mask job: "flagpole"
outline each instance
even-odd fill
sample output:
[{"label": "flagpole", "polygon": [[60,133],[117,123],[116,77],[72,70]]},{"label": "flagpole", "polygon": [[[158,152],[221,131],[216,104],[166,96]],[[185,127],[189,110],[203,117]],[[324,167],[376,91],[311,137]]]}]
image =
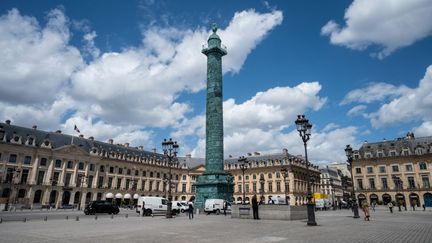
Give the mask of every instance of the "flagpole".
[{"label": "flagpole", "polygon": [[75,129],[73,129],[72,137],[71,142],[71,146],[73,144],[74,136]]}]

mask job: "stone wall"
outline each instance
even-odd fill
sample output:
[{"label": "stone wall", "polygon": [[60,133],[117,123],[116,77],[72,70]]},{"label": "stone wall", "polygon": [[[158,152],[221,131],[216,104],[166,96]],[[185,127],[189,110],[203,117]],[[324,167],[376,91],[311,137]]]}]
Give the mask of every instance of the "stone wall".
[{"label": "stone wall", "polygon": [[[271,220],[298,220],[307,219],[307,210],[306,206],[299,206],[277,205],[260,205],[258,211],[260,219]],[[253,219],[253,211],[251,205],[232,205],[231,210],[232,208],[232,218],[236,218]]]}]

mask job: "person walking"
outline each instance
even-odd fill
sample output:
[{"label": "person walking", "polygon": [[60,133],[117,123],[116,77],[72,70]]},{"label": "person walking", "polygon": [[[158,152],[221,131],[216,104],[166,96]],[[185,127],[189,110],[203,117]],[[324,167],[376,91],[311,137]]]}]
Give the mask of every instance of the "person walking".
[{"label": "person walking", "polygon": [[364,213],[365,217],[364,218],[365,221],[370,221],[370,217],[369,206],[368,202],[365,200],[362,205],[362,209]]},{"label": "person walking", "polygon": [[387,205],[390,211],[390,213],[393,213],[393,205],[390,201]]},{"label": "person walking", "polygon": [[192,200],[189,200],[188,205],[188,215],[190,220],[192,220],[194,217],[193,211],[194,209],[194,205]]},{"label": "person walking", "polygon": [[375,212],[376,202],[372,202],[372,206],[371,204],[373,212]]},{"label": "person walking", "polygon": [[226,216],[227,206],[227,202],[225,199],[223,202],[223,210],[224,216]]},{"label": "person walking", "polygon": [[427,210],[426,209],[426,207],[424,203],[423,205],[423,211]]},{"label": "person walking", "polygon": [[258,208],[258,202],[256,194],[254,194],[253,198],[252,196],[252,201],[253,217],[254,219],[259,220],[260,218],[259,219]]}]

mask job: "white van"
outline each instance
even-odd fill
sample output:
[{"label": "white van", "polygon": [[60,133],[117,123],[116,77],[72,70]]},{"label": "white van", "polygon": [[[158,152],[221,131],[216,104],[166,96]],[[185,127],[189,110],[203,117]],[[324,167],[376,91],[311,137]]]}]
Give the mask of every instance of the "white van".
[{"label": "white van", "polygon": [[[222,212],[223,212],[223,204],[224,200],[222,199],[206,199],[205,203],[204,212],[209,213],[207,214],[214,213],[218,215]],[[227,208],[226,212],[229,213],[231,213],[231,205],[228,201],[227,204]]]},{"label": "white van", "polygon": [[180,201],[172,201],[172,209],[173,213],[178,214],[179,212],[183,213],[188,210],[188,204],[184,202]]},{"label": "white van", "polygon": [[[156,214],[166,214],[167,210],[167,206],[168,200],[164,198],[160,197],[141,196],[138,199],[136,210],[136,212],[142,215],[148,216]],[[144,210],[143,207],[143,202],[144,204]]]}]

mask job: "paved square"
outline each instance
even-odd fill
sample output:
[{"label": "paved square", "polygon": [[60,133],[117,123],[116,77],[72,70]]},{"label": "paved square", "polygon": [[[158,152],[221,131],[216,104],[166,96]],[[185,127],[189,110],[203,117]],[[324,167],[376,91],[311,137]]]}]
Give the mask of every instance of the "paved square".
[{"label": "paved square", "polygon": [[171,220],[160,217],[141,217],[131,214],[126,218],[124,214],[115,216],[112,220],[109,216],[101,215],[96,221],[94,216],[86,216],[79,214],[81,220],[77,221],[71,216],[69,220],[61,219],[55,219],[46,221],[33,219],[26,222],[3,222],[0,226],[0,242],[4,243],[9,242],[189,242],[327,242],[432,242],[432,211],[404,211],[391,214],[386,209],[381,209],[371,213],[371,221],[365,221],[361,218],[353,220],[351,211],[345,210],[316,212],[316,217],[319,225],[315,227],[307,227],[305,221],[289,221],[232,219],[228,216],[218,215],[197,215],[193,221],[183,215]]}]

